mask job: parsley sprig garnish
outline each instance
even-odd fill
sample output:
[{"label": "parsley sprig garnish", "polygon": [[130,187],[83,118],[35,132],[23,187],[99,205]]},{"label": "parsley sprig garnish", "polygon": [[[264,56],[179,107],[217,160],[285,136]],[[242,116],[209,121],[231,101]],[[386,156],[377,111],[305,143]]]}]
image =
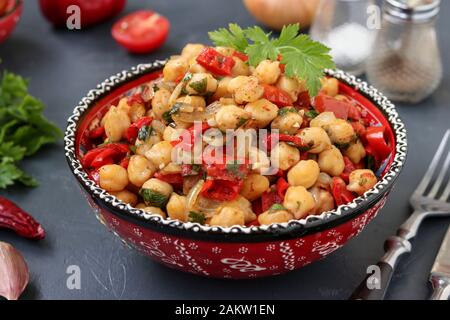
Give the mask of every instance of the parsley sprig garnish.
[{"label": "parsley sprig garnish", "polygon": [[222,46],[231,47],[249,56],[249,64],[256,67],[260,62],[267,59],[275,61],[281,56],[281,63],[285,65],[285,74],[290,77],[296,77],[306,81],[306,86],[309,92],[310,96],[316,96],[321,86],[320,80],[324,75],[323,70],[327,68],[334,69],[335,65],[330,54],[330,48],[319,42],[314,41],[307,34],[299,34],[300,28],[298,24],[293,24],[284,26],[278,38],[272,38],[270,33],[265,33],[260,27],[256,26],[244,29],[236,24],[229,24],[229,29],[221,28],[215,31],[209,32],[209,37],[216,46]]}]

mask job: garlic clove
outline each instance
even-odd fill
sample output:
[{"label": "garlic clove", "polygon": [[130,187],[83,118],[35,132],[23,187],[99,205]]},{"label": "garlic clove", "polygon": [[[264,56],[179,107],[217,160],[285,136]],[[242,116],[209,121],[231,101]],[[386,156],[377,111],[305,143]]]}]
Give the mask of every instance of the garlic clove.
[{"label": "garlic clove", "polygon": [[28,267],[22,255],[13,247],[9,244],[4,242],[0,242],[0,295],[8,300],[18,300],[18,299],[25,289],[29,281],[29,276]]}]

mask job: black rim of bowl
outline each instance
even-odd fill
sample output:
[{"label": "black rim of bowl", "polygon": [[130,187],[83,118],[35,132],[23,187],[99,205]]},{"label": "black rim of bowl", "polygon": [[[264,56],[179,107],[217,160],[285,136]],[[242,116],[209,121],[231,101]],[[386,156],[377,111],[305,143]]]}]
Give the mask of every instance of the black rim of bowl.
[{"label": "black rim of bowl", "polygon": [[395,181],[398,177],[405,163],[407,151],[407,142],[405,126],[399,117],[395,107],[387,98],[376,89],[359,79],[340,70],[326,70],[326,74],[334,77],[353,88],[373,103],[382,113],[392,128],[396,144],[395,155],[389,169],[378,183],[370,190],[350,203],[340,206],[334,210],[300,220],[295,220],[285,223],[254,227],[233,226],[228,228],[212,226],[206,226],[190,222],[184,223],[177,220],[165,219],[159,216],[150,214],[122,202],[108,193],[88,177],[76,155],[75,142],[78,124],[97,101],[115,89],[130,81],[163,68],[165,61],[156,61],[149,64],[141,64],[128,71],[124,71],[108,78],[87,94],[75,108],[69,119],[64,139],[65,145],[65,156],[71,170],[83,188],[93,199],[97,204],[120,218],[143,227],[159,232],[181,237],[220,242],[260,242],[278,240],[293,239],[338,226],[365,212],[381,200],[391,189]]}]

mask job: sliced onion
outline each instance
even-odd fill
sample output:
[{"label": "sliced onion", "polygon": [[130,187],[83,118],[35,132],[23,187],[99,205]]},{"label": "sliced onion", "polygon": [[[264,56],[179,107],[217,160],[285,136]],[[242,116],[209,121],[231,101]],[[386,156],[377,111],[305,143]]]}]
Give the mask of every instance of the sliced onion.
[{"label": "sliced onion", "polygon": [[207,120],[214,117],[217,112],[222,106],[222,105],[219,101],[215,101],[207,106],[205,110],[205,120]]},{"label": "sliced onion", "polygon": [[316,186],[323,189],[329,190],[330,187],[332,183],[332,178],[327,174],[323,172],[321,172],[315,185]]},{"label": "sliced onion", "polygon": [[199,196],[203,186],[205,182],[204,180],[199,180],[192,188],[189,192],[186,199],[186,214],[188,217],[189,212],[194,210],[197,199]]},{"label": "sliced onion", "polygon": [[182,91],[183,87],[185,84],[182,80],[175,88],[172,93],[169,99],[169,105],[172,106],[178,98],[180,95]]},{"label": "sliced onion", "polygon": [[217,212],[217,210],[223,203],[221,202],[205,198],[206,197],[199,196],[196,203],[195,204],[196,209],[206,214],[207,217],[210,217]]}]

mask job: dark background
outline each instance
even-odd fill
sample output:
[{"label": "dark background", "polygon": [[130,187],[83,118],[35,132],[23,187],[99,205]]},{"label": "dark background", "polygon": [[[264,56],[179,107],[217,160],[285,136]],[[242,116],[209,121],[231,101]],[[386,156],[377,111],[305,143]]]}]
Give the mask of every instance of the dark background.
[{"label": "dark background", "polygon": [[[0,193],[18,203],[32,214],[46,227],[47,239],[37,243],[22,239],[7,231],[0,231],[0,240],[11,243],[24,254],[29,266],[31,275],[30,285],[22,298],[29,299],[297,299],[346,299],[364,276],[366,267],[375,263],[383,253],[383,243],[410,214],[408,199],[424,173],[450,121],[450,74],[446,62],[450,61],[450,40],[449,33],[450,1],[442,1],[442,14],[438,24],[439,38],[445,69],[444,78],[441,86],[432,97],[417,106],[398,105],[399,112],[408,129],[409,153],[407,164],[387,204],[378,217],[357,237],[340,250],[323,260],[286,275],[265,279],[242,281],[227,281],[202,278],[168,269],[127,248],[95,219],[65,161],[62,141],[56,145],[47,147],[31,159],[24,161],[22,167],[40,181],[40,187],[33,189],[14,187]],[[207,32],[235,21],[244,27],[257,22],[248,14],[239,0],[138,0],[129,0],[125,13],[141,8],[151,8],[168,17],[172,24],[170,36],[164,47],[152,54],[133,57],[118,47],[109,34],[113,20],[83,31],[54,30],[41,15],[36,1],[26,0],[24,14],[12,37],[0,47],[1,68],[29,77],[31,93],[44,101],[47,106],[46,115],[64,129],[69,115],[82,96],[110,75],[133,66],[178,53],[186,42],[207,42]],[[426,221],[413,243],[414,252],[403,259],[389,290],[387,299],[426,299],[429,295],[428,274],[450,219]],[[81,270],[81,290],[68,290],[66,286],[66,270],[69,265],[78,265]]]}]

